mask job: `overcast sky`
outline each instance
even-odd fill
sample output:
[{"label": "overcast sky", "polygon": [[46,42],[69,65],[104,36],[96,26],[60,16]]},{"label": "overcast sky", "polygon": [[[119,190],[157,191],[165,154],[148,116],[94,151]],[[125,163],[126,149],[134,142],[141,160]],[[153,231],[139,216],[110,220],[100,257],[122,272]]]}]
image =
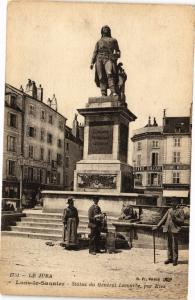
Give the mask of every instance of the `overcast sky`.
[{"label": "overcast sky", "polygon": [[138,118],[131,128],[135,129],[145,125],[149,115],[156,117],[159,124],[162,120],[163,108],[167,109],[167,116],[189,115],[189,109],[192,98],[192,82],[193,36],[192,32],[193,24],[193,10],[189,7],[165,5],[129,5],[97,4],[37,3],[28,1],[24,3],[10,3],[8,11],[6,82],[19,88],[22,83],[24,88],[28,78],[34,80],[37,84],[41,83],[44,89],[44,102],[55,93],[58,101],[58,111],[67,117],[70,127],[76,109],[84,107],[87,101],[88,97],[101,95],[94,82],[94,72],[89,69],[91,58],[96,41],[100,38],[101,27],[106,24],[111,27],[112,34],[118,41],[121,52],[121,59],[128,76],[126,87],[126,95],[129,108]]}]

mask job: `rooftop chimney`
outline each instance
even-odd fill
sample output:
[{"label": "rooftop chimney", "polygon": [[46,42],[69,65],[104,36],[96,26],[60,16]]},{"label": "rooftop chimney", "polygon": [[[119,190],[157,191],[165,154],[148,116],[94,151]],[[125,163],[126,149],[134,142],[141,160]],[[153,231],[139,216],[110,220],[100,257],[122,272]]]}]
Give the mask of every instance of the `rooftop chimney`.
[{"label": "rooftop chimney", "polygon": [[28,83],[27,83],[25,92],[29,95],[36,99],[37,99],[37,88],[35,82],[36,81],[31,81],[31,79],[28,79]]},{"label": "rooftop chimney", "polygon": [[57,100],[54,93],[53,96],[53,97],[51,101],[51,105],[50,105],[56,112],[57,110]]},{"label": "rooftop chimney", "polygon": [[28,83],[27,83],[25,92],[28,93],[29,93],[31,89],[32,83],[31,79],[28,79]]},{"label": "rooftop chimney", "polygon": [[37,99],[37,89],[35,81],[32,81],[32,97],[36,99]]},{"label": "rooftop chimney", "polygon": [[152,126],[151,123],[151,117],[149,115],[148,122],[145,126],[146,127],[151,127]]},{"label": "rooftop chimney", "polygon": [[166,119],[165,121],[166,117],[166,109],[163,109],[163,128],[166,124],[165,125],[166,121]]},{"label": "rooftop chimney", "polygon": [[52,107],[51,106],[51,103],[52,101],[49,97],[47,101],[48,106]]},{"label": "rooftop chimney", "polygon": [[41,83],[37,89],[37,99],[42,102],[43,102],[43,89],[41,85]]},{"label": "rooftop chimney", "polygon": [[157,121],[156,123],[156,118],[154,116],[153,125],[154,126],[158,126]]}]

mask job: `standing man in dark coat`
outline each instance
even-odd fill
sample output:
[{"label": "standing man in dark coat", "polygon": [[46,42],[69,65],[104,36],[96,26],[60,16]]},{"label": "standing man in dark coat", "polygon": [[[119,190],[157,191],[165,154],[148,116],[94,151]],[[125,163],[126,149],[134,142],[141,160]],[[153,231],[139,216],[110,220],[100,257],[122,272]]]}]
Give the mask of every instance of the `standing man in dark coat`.
[{"label": "standing man in dark coat", "polygon": [[102,220],[101,222],[102,215],[100,207],[98,205],[99,199],[98,197],[94,197],[93,200],[94,204],[89,208],[88,214],[89,222],[88,227],[90,228],[91,232],[90,231],[89,249],[89,253],[93,255],[94,255],[99,252],[100,252],[100,239]]},{"label": "standing man in dark coat", "polygon": [[158,225],[153,227],[153,231],[159,228],[163,225],[163,232],[167,233],[167,241],[168,253],[167,251],[168,256],[167,261],[166,259],[165,264],[173,263],[173,266],[176,266],[178,262],[178,233],[179,233],[184,222],[184,213],[183,209],[178,206],[179,205],[179,201],[176,197],[172,198],[172,207],[168,209],[168,210],[158,224]]}]

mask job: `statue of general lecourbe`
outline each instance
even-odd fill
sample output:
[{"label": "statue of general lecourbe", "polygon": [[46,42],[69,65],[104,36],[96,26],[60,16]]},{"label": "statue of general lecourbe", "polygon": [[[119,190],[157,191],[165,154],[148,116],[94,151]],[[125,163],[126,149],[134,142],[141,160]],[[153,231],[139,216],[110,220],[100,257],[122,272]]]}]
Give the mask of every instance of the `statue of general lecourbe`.
[{"label": "statue of general lecourbe", "polygon": [[[124,88],[125,82],[127,78],[126,74],[121,67],[122,63],[117,65],[117,59],[120,58],[120,50],[116,39],[112,38],[111,33],[111,29],[107,25],[102,27],[101,32],[101,39],[97,41],[94,52],[92,58],[90,67],[92,70],[95,63],[95,79],[96,85],[100,88],[102,96],[107,96],[107,89],[109,88],[112,96],[118,95],[120,99],[125,101]],[[120,71],[123,70],[123,73]]]}]

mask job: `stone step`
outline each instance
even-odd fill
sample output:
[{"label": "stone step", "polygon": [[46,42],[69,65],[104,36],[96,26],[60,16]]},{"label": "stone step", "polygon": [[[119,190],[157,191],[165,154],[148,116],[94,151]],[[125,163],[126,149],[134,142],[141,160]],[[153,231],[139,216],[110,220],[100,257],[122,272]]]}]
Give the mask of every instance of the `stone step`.
[{"label": "stone step", "polygon": [[18,222],[16,222],[16,226],[19,227],[31,227],[48,228],[60,229],[64,226],[63,225],[62,223],[51,223],[51,221],[50,219],[50,223],[34,222],[34,220],[29,222],[25,220],[24,221]]},{"label": "stone step", "polygon": [[[50,218],[49,216],[45,217],[47,216],[42,217],[40,214],[40,216],[34,215],[36,216],[29,215],[31,216],[27,215],[24,218],[23,216],[23,220],[25,218],[31,220],[46,220],[46,221],[50,220],[50,222],[62,222],[62,216],[59,218]],[[85,216],[80,216],[79,219],[80,220],[88,222],[88,218]]]},{"label": "stone step", "polygon": [[47,240],[58,241],[62,241],[62,235],[45,234],[35,233],[27,232],[11,231],[2,231],[1,234],[3,235],[10,236],[14,236],[30,238],[40,239]]},{"label": "stone step", "polygon": [[[45,216],[44,218],[38,217],[30,217],[26,216],[28,217],[23,217],[21,218],[21,222],[29,222],[46,223],[56,223],[60,224],[62,223],[62,219],[46,218]],[[88,218],[84,216],[82,216],[79,218],[80,222],[81,224],[81,222],[88,223]],[[115,219],[109,219],[107,220],[108,224],[112,224],[112,223],[117,220]]]},{"label": "stone step", "polygon": [[[28,210],[24,210],[26,216],[21,218],[21,221],[17,221],[16,224],[11,226],[9,231],[4,231],[3,234],[26,237],[31,238],[35,238],[53,240],[57,240],[61,241],[62,239],[63,226],[62,221],[62,214],[52,213],[44,213],[40,210],[34,210],[36,211]],[[88,216],[81,213],[79,216],[80,221],[78,229],[78,234],[81,240],[88,240],[88,235],[90,231],[88,227]],[[111,223],[117,219],[113,217],[109,217],[107,220],[108,224],[108,231],[114,231],[114,228]]]},{"label": "stone step", "polygon": [[[58,228],[62,230],[63,226],[63,224],[61,223],[57,224],[59,223],[46,223],[30,222],[25,222],[25,220],[21,222],[16,222],[16,226],[19,227],[32,227],[47,228],[51,228],[58,229]],[[88,227],[88,223],[86,222],[80,222],[79,224],[79,228],[84,228]],[[108,224],[108,229],[115,229],[113,228],[115,227],[110,224]]]},{"label": "stone step", "polygon": [[[11,231],[22,232],[34,233],[38,233],[58,235],[62,235],[62,229],[46,228],[27,227],[17,226],[12,226],[10,227]],[[80,232],[85,233],[89,233],[89,228],[84,227],[86,228],[78,228],[78,233]]]},{"label": "stone step", "polygon": [[62,235],[62,231],[61,229],[57,229],[49,228],[51,229],[45,228],[36,228],[30,227],[16,226],[12,226],[10,227],[11,231],[21,232],[36,233],[50,234],[57,235],[55,234],[60,235]]},{"label": "stone step", "polygon": [[58,214],[52,213],[54,214],[42,213],[25,213],[26,215],[26,217],[35,218],[42,218],[55,219],[62,220],[62,214]]},{"label": "stone step", "polygon": [[31,217],[22,217],[21,220],[21,222],[31,222],[46,223],[53,223],[58,224],[62,223],[62,220],[58,219],[43,218],[35,217],[37,218]]},{"label": "stone step", "polygon": [[[36,213],[30,212],[32,213],[26,212],[28,213],[25,213],[27,218],[31,218],[35,219],[33,218],[40,219],[53,219],[61,221],[62,219],[62,214],[50,213]],[[82,220],[87,220],[88,222],[88,217],[87,215],[79,214],[79,219]],[[108,216],[107,219],[108,223],[109,221],[111,222],[117,220],[117,218],[112,216]]]}]

